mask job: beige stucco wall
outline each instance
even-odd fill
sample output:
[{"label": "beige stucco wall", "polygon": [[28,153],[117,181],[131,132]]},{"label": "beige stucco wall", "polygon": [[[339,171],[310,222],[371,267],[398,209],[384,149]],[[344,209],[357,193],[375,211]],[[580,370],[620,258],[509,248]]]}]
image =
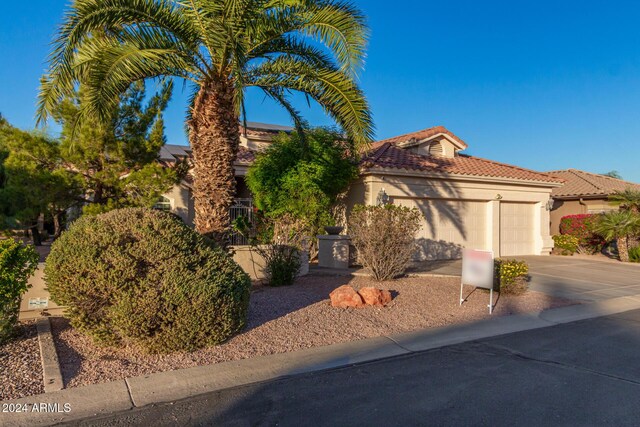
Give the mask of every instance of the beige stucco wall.
[{"label": "beige stucco wall", "polygon": [[39,263],[38,268],[32,277],[30,277],[28,282],[30,287],[23,296],[21,301],[19,318],[23,320],[36,318],[40,316],[43,310],[52,315],[61,315],[64,309],[51,300],[44,279],[44,263]]},{"label": "beige stucco wall", "polygon": [[168,192],[162,196],[165,197],[171,202],[171,212],[172,212],[182,218],[185,223],[189,225],[193,225],[194,217],[193,197],[191,191],[188,187],[181,183],[176,185]]},{"label": "beige stucco wall", "polygon": [[559,234],[559,227],[562,217],[569,215],[585,214],[590,213],[599,213],[605,211],[616,210],[618,207],[611,205],[607,199],[600,199],[568,200],[554,200],[554,205],[550,217],[550,225],[551,235]]},{"label": "beige stucco wall", "polygon": [[[469,179],[451,176],[443,177],[419,177],[397,174],[392,171],[381,171],[382,173],[371,174],[361,178],[357,184],[351,187],[348,198],[350,209],[355,203],[375,204],[378,193],[383,189],[394,203],[403,204],[403,200],[429,200],[442,202],[439,206],[455,205],[455,201],[465,200],[484,204],[483,210],[485,226],[484,239],[484,249],[491,249],[496,256],[500,256],[500,203],[509,202],[531,203],[533,210],[534,229],[533,234],[533,254],[545,255],[550,253],[553,243],[549,229],[550,213],[546,209],[546,204],[549,199],[552,188],[538,185],[534,183],[521,183],[487,179]],[[446,244],[446,242],[426,242],[427,245]],[[443,249],[442,253],[453,253]],[[428,217],[425,225],[429,228]]]}]

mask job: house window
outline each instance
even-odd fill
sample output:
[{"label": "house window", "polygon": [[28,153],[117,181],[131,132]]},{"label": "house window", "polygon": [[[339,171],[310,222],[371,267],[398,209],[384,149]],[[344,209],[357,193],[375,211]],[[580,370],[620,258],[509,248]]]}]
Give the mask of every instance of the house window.
[{"label": "house window", "polygon": [[161,210],[162,211],[168,212],[172,211],[171,200],[163,196],[161,196],[155,204],[154,203],[153,209]]}]

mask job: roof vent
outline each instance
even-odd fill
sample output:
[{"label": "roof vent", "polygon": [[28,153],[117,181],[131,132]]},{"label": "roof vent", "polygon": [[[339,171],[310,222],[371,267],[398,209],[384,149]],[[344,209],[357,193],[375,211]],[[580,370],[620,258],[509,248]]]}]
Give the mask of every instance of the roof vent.
[{"label": "roof vent", "polygon": [[434,157],[443,157],[444,153],[443,145],[439,142],[433,142],[429,147],[429,155],[433,156]]}]

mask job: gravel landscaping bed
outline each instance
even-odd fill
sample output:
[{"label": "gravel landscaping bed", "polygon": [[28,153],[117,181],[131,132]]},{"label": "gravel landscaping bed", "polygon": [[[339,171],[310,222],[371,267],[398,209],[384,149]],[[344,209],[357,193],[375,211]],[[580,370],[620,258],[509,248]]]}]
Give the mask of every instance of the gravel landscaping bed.
[{"label": "gravel landscaping bed", "polygon": [[[278,288],[257,287],[252,291],[248,325],[244,332],[219,346],[207,348],[191,353],[175,353],[167,355],[148,355],[134,348],[115,349],[98,347],[90,339],[70,327],[66,319],[52,318],[52,325],[65,385],[71,387],[158,372],[285,352],[384,335],[483,319],[488,317],[488,292],[465,287],[465,295],[470,294],[466,303],[459,308],[459,278],[405,278],[390,282],[377,283],[366,277],[331,277],[309,276],[298,280],[294,286]],[[339,309],[330,306],[328,296],[332,290],[347,283],[355,288],[374,286],[392,291],[394,299],[386,308],[370,307],[355,309]],[[521,296],[500,296],[493,316],[537,311],[576,303],[530,291]]]},{"label": "gravel landscaping bed", "polygon": [[29,322],[21,325],[18,338],[0,347],[0,400],[14,399],[44,392],[43,376],[36,327],[34,322]]}]

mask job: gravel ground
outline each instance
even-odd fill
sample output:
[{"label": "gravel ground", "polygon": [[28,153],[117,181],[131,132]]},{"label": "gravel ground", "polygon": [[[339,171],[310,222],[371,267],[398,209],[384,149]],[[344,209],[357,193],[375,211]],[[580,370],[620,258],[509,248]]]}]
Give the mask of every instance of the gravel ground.
[{"label": "gravel ground", "polygon": [[[332,277],[311,276],[300,279],[294,286],[282,288],[257,287],[252,292],[248,326],[244,332],[221,345],[204,349],[191,353],[175,353],[168,355],[147,355],[134,348],[104,348],[95,346],[90,339],[71,328],[64,318],[52,318],[52,324],[65,384],[71,387],[157,372],[284,352],[395,333],[473,321],[489,317],[487,308],[488,292],[465,287],[465,295],[469,293],[468,302],[459,308],[459,278],[405,278],[391,282],[377,283],[368,278]],[[329,306],[328,294],[335,288],[347,283],[355,287],[373,286],[391,290],[394,300],[385,308],[368,307],[357,309],[340,309]],[[535,311],[572,304],[572,301],[555,298],[537,292],[528,292],[522,296],[501,296],[498,301],[493,316]]]},{"label": "gravel ground", "polygon": [[36,327],[34,322],[22,324],[20,335],[14,340],[0,347],[0,400],[14,399],[26,396],[43,393],[44,391],[43,376]]}]

